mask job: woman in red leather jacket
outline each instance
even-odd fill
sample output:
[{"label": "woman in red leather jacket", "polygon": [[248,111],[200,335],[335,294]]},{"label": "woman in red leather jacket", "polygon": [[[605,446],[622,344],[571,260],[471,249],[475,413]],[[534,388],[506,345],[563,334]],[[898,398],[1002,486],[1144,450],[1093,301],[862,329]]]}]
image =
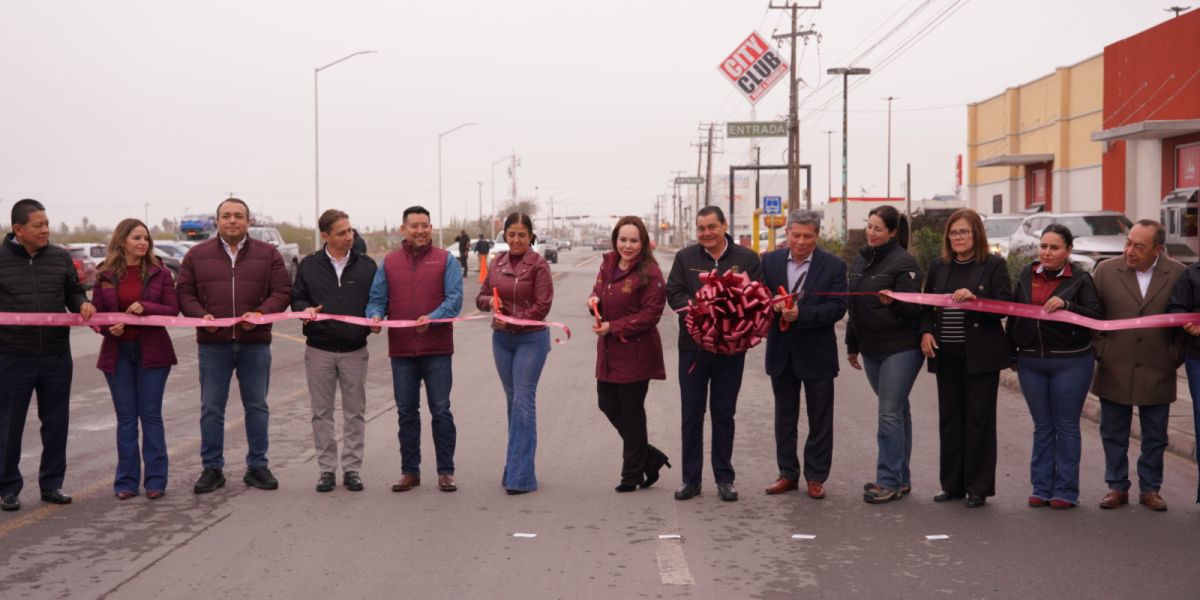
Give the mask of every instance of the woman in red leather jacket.
[{"label": "woman in red leather jacket", "polygon": [[635,216],[626,216],[619,220],[612,234],[613,251],[604,255],[588,304],[596,316],[597,354],[596,372],[599,407],[623,439],[623,464],[617,492],[633,492],[639,485],[647,488],[659,479],[659,471],[665,465],[670,467],[668,457],[659,449],[649,444],[644,403],[651,379],[665,379],[662,344],[657,325],[662,315],[666,299],[664,279],[652,252],[647,229],[641,219]]},{"label": "woman in red leather jacket", "polygon": [[[509,494],[523,494],[537,489],[534,462],[537,441],[536,424],[536,388],[550,348],[550,336],[546,326],[514,325],[494,318],[492,346],[497,369],[506,395],[509,437],[502,483]],[[543,321],[549,313],[553,298],[553,284],[548,262],[531,248],[535,239],[531,217],[521,213],[511,213],[504,222],[504,235],[510,249],[498,255],[489,266],[486,278],[476,299],[477,308],[525,320]]]}]

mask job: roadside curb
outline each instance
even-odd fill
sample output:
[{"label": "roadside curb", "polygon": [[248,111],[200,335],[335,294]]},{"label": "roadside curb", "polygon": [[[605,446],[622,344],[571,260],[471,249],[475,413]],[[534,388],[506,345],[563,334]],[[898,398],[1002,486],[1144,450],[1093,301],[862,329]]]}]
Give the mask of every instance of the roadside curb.
[{"label": "roadside curb", "polygon": [[[1191,422],[1185,424],[1185,428],[1168,426],[1168,444],[1167,451],[1186,460],[1195,463],[1197,450],[1195,432],[1190,430]],[[1092,422],[1099,424],[1101,408],[1098,397],[1089,392],[1082,411],[1082,416]],[[1020,393],[1020,388],[1017,373],[1010,370],[1000,372],[1000,384],[1015,392]],[[1131,437],[1141,440],[1140,421],[1134,418],[1131,425]],[[1190,398],[1179,397],[1175,402],[1190,402]]]}]

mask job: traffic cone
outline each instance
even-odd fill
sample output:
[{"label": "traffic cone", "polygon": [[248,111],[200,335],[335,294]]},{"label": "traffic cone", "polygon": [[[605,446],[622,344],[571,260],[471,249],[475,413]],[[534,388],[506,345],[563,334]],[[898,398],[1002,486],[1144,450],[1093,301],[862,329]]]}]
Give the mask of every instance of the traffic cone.
[{"label": "traffic cone", "polygon": [[488,268],[486,255],[481,254],[479,257],[480,266],[479,269],[479,277],[478,281],[482,284],[486,280],[487,276],[487,270]]}]

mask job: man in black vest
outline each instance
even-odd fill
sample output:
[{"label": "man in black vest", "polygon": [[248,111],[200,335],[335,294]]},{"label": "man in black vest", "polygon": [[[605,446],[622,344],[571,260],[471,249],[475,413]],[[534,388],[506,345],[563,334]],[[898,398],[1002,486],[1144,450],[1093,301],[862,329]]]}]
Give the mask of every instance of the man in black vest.
[{"label": "man in black vest", "polygon": [[[23,433],[31,397],[36,389],[43,449],[39,471],[41,500],[56,504],[68,504],[73,500],[61,490],[65,476],[70,394],[73,366],[69,343],[70,331],[67,327],[0,325],[0,492],[0,510],[19,511],[23,479],[19,469]],[[6,236],[0,254],[0,313],[72,311],[89,320],[95,311],[80,283],[70,255],[63,249],[49,244],[50,227],[44,206],[36,200],[24,199],[13,205],[11,216],[13,231]]]}]

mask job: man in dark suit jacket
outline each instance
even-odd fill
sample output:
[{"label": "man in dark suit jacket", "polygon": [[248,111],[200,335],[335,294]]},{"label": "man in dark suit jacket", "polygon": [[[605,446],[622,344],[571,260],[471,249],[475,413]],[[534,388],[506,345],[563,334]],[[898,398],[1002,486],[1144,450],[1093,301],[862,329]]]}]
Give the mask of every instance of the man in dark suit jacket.
[{"label": "man in dark suit jacket", "polygon": [[766,286],[774,292],[780,287],[797,294],[791,309],[777,303],[778,317],[768,333],[765,363],[767,373],[771,378],[775,401],[775,433],[779,478],[765,490],[768,495],[797,489],[801,474],[797,448],[801,387],[806,390],[809,431],[804,451],[804,476],[809,497],[819,499],[825,496],[823,485],[829,475],[832,457],[834,380],[839,371],[837,341],[834,326],[847,313],[846,297],[819,294],[823,292],[845,292],[847,288],[847,265],[841,258],[818,248],[820,216],[813,211],[795,210],[789,216],[787,227],[787,246],[764,255],[763,268]]}]

